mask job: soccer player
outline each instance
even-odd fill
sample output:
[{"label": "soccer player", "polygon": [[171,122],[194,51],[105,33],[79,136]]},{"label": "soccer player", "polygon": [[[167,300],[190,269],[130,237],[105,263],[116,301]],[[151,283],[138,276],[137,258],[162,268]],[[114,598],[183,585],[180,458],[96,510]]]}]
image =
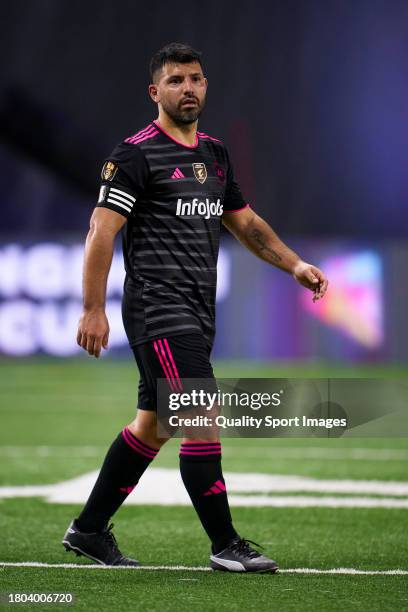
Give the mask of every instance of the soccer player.
[{"label": "soccer player", "polygon": [[[83,286],[84,296],[83,312],[78,326],[77,343],[97,359],[108,346],[109,326],[105,311],[106,286],[117,232],[122,229],[126,275],[123,300],[124,326],[140,372],[140,378],[137,414],[112,443],[90,496],[79,516],[71,522],[63,539],[64,547],[105,565],[138,565],[138,561],[127,558],[120,552],[109,521],[136,485],[167,439],[157,436],[156,379],[167,379],[170,388],[177,389],[183,378],[214,379],[210,358],[214,334],[217,261],[221,223],[256,256],[290,274],[302,285],[312,291],[314,300],[320,299],[326,291],[328,281],[318,268],[303,261],[281,241],[269,225],[259,217],[245,200],[235,179],[227,150],[221,141],[197,130],[199,117],[205,104],[207,85],[200,54],[187,45],[172,43],[158,51],[151,60],[150,98],[158,105],[158,118],[116,146],[104,164],[99,199],[91,218],[85,249]],[[276,572],[277,563],[257,551],[233,527],[221,465],[221,445],[216,433],[201,438],[193,433],[181,440],[180,467],[182,479],[203,527],[211,542],[211,568],[218,570],[237,572]]]}]

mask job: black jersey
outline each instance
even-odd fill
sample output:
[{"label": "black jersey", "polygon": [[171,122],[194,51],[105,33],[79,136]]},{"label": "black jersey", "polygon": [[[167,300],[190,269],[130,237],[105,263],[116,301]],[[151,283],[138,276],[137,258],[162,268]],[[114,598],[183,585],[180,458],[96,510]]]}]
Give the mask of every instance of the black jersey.
[{"label": "black jersey", "polygon": [[123,228],[123,249],[126,273],[122,311],[125,329],[131,346],[164,336],[173,336],[194,331],[203,333],[208,344],[212,345],[215,328],[215,305],[217,265],[222,214],[240,211],[247,206],[235,181],[226,148],[220,141],[198,131],[195,146],[188,146],[177,141],[164,131],[157,122],[153,122],[144,129],[117,145],[103,166],[101,191],[97,206],[106,207],[126,217],[127,221]]}]

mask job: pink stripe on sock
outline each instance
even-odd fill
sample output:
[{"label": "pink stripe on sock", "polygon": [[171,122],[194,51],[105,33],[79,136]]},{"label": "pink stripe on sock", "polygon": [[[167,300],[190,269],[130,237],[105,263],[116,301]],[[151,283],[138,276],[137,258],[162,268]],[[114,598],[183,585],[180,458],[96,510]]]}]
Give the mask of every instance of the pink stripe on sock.
[{"label": "pink stripe on sock", "polygon": [[154,459],[154,456],[151,456],[144,451],[140,448],[133,444],[131,440],[129,440],[124,432],[122,432],[122,435],[125,441],[132,449],[134,451],[141,455],[142,455],[151,460]]},{"label": "pink stripe on sock", "polygon": [[153,345],[156,353],[160,362],[166,378],[170,387],[174,392],[177,389],[173,386],[173,382],[171,377],[170,377],[160,353],[158,345],[156,341],[153,341]]},{"label": "pink stripe on sock", "polygon": [[176,378],[180,391],[184,390],[183,389],[183,388],[179,375],[173,356],[169,345],[166,337],[165,339],[164,337],[163,341],[168,353]]},{"label": "pink stripe on sock", "polygon": [[152,449],[152,450],[143,447],[142,443],[134,436],[133,436],[127,428],[125,428],[124,431],[124,436],[129,445],[132,445],[132,448],[139,450],[150,457],[153,458],[157,455],[158,451]]},{"label": "pink stripe on sock", "polygon": [[152,452],[156,454],[158,453],[158,449],[153,448],[146,444],[141,440],[135,436],[134,435],[127,426],[125,428],[130,437],[130,439],[134,439],[148,452]]},{"label": "pink stripe on sock", "polygon": [[187,441],[189,442],[182,443],[181,447],[182,446],[193,444],[196,445],[214,445],[221,446],[221,443],[219,442],[213,442],[207,441],[209,442],[195,441]]},{"label": "pink stripe on sock", "polygon": [[135,440],[131,438],[128,432],[124,432],[123,436],[127,444],[136,452],[152,460],[154,459],[157,453],[150,453],[137,444]]},{"label": "pink stripe on sock", "polygon": [[220,493],[222,492],[219,488],[214,485],[211,488],[210,486],[210,491],[213,491],[211,492],[218,494],[216,493]]},{"label": "pink stripe on sock", "polygon": [[125,428],[122,432],[122,435],[126,443],[135,451],[150,459],[154,459],[157,453],[158,452],[152,452],[150,455],[148,450],[147,452],[142,446],[138,446],[135,438],[130,438],[129,433],[128,433]]},{"label": "pink stripe on sock", "polygon": [[192,451],[188,451],[180,450],[180,454],[183,455],[192,455],[199,456],[206,455],[217,454],[215,455],[221,454],[221,450],[215,451],[196,452]]},{"label": "pink stripe on sock", "polygon": [[184,447],[182,444],[180,448],[183,451],[193,450],[198,452],[208,450],[221,450],[221,447],[219,446],[211,446],[213,445],[207,446],[203,445],[203,446],[196,447],[196,445],[194,448],[188,447]]},{"label": "pink stripe on sock", "polygon": [[226,487],[225,486],[222,482],[223,481],[217,480],[215,483],[215,485],[219,487],[221,490],[222,491],[226,491]]}]

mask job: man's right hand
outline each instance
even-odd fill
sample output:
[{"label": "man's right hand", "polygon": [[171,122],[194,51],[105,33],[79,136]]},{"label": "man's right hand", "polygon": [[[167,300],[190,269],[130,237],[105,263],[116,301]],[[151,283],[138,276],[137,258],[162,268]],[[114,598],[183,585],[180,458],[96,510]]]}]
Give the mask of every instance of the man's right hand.
[{"label": "man's right hand", "polygon": [[105,311],[99,308],[98,310],[84,310],[78,324],[77,341],[78,345],[88,352],[89,354],[99,358],[102,346],[105,350],[108,348],[109,326]]}]

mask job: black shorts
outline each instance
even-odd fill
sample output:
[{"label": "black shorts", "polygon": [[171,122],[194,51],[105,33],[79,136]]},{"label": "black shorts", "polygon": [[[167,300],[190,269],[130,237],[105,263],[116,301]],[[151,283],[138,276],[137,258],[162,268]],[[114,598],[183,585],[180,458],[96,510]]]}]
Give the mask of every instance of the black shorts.
[{"label": "black shorts", "polygon": [[206,379],[207,383],[214,389],[216,385],[212,366],[210,362],[210,349],[203,335],[199,333],[189,333],[171,337],[152,340],[140,345],[133,346],[132,348],[140,373],[140,378],[137,408],[142,410],[157,411],[157,379],[165,379],[169,392],[178,392],[185,389],[184,379]]}]

